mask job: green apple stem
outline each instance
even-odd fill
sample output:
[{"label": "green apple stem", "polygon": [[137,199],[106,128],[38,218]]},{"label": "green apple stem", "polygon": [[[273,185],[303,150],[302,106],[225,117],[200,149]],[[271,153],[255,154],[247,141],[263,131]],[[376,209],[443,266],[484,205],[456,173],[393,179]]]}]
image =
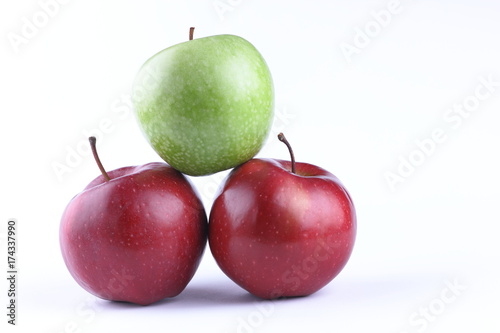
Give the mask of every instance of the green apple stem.
[{"label": "green apple stem", "polygon": [[92,137],[89,137],[89,140],[94,158],[102,174],[106,181],[108,181],[111,179],[110,178],[103,166],[97,153],[96,144],[96,139],[94,136],[90,136]]},{"label": "green apple stem", "polygon": [[194,29],[194,27],[190,27],[189,34],[189,40],[193,40],[194,32],[195,27]]},{"label": "green apple stem", "polygon": [[282,132],[278,134],[278,139],[284,143],[287,147],[289,151],[291,159],[291,172],[295,174],[296,173],[295,164],[295,159],[294,154],[292,148],[290,144]]}]

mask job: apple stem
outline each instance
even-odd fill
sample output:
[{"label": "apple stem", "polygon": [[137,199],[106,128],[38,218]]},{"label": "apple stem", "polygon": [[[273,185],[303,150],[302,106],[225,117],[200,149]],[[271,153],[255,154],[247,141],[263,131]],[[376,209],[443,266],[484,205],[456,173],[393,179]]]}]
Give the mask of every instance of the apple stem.
[{"label": "apple stem", "polygon": [[292,148],[290,144],[282,132],[278,134],[278,139],[286,145],[289,151],[291,159],[291,172],[295,174],[296,173],[295,164],[295,159],[294,154]]},{"label": "apple stem", "polygon": [[194,30],[195,28],[194,27],[190,27],[189,34],[189,40],[193,40]]},{"label": "apple stem", "polygon": [[106,181],[108,181],[111,179],[110,178],[103,166],[97,153],[96,144],[96,139],[94,136],[90,136],[92,137],[89,137],[89,140],[94,158],[102,174]]}]

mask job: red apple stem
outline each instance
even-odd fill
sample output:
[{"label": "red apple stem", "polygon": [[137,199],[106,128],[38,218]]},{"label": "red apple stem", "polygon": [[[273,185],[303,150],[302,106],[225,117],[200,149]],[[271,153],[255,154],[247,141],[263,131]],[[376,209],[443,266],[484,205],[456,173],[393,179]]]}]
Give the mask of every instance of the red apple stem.
[{"label": "red apple stem", "polygon": [[106,181],[108,181],[111,179],[110,178],[103,166],[97,153],[96,144],[96,139],[94,136],[90,136],[92,137],[89,137],[89,140],[94,158],[102,174]]},{"label": "red apple stem", "polygon": [[296,173],[295,164],[295,159],[294,154],[292,148],[290,144],[282,132],[278,134],[278,139],[286,145],[289,151],[291,159],[291,172],[295,174]]},{"label": "red apple stem", "polygon": [[194,27],[190,27],[189,34],[189,40],[193,40],[194,32],[195,27],[194,29]]}]

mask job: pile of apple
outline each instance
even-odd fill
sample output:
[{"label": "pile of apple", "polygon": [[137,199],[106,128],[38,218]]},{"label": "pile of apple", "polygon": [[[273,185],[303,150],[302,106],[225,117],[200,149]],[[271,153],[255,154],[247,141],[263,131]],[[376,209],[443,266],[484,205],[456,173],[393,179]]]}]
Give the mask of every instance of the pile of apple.
[{"label": "pile of apple", "polygon": [[[273,117],[274,95],[271,75],[265,60],[252,44],[238,36],[224,35],[193,39],[191,27],[189,41],[167,48],[147,60],[138,73],[133,89],[133,100],[138,121],[149,143],[166,163],[160,162],[124,168],[106,172],[97,155],[95,138],[90,138],[91,147],[101,174],[69,202],[61,218],[60,239],[63,258],[71,274],[84,289],[100,298],[146,305],[181,293],[195,274],[201,260],[207,241],[218,265],[229,278],[252,294],[265,299],[309,295],[328,284],[345,267],[353,248],[356,231],[356,217],[353,203],[346,189],[334,175],[314,165],[296,162],[290,145],[282,133],[278,137],[290,150],[291,161],[253,158],[261,148],[269,132]],[[225,179],[211,208],[209,220],[195,188],[185,175],[200,176],[211,174],[234,167]]]}]

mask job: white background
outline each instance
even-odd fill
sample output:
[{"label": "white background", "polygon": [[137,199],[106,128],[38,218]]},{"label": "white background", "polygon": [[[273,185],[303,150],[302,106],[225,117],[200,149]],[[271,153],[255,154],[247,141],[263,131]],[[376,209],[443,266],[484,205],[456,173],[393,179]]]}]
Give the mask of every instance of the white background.
[{"label": "white background", "polygon": [[[2,263],[6,257],[5,226],[9,217],[19,220],[19,290],[18,327],[8,326],[5,306],[0,314],[2,331],[39,332],[132,332],[141,331],[192,332],[499,332],[499,200],[500,42],[500,4],[490,0],[426,1],[422,0],[304,1],[223,0],[189,1],[63,1],[47,16],[40,5],[51,1],[2,1],[0,7],[0,146],[0,206]],[[95,298],[76,284],[64,265],[59,248],[58,231],[60,216],[68,201],[99,173],[85,145],[88,135],[98,135],[98,149],[107,170],[159,160],[139,130],[128,102],[132,80],[144,61],[159,50],[186,40],[189,26],[196,26],[195,38],[225,33],[243,36],[261,51],[273,74],[276,93],[276,117],[271,136],[258,156],[288,159],[286,148],[274,138],[278,131],[284,131],[294,147],[298,160],[318,165],[337,175],[352,194],[358,212],[358,236],[352,258],[342,273],[326,287],[310,297],[270,302],[259,301],[231,282],[217,267],[207,250],[195,277],[180,296],[146,307],[112,303]],[[193,179],[208,209],[223,174]],[[466,103],[471,112],[459,118],[450,111]],[[53,169],[58,164],[71,164],[63,175]],[[441,133],[440,142],[428,143],[436,129]],[[0,304],[8,302],[3,279]],[[35,30],[24,27],[27,21],[39,25]],[[402,177],[391,185],[386,175]],[[25,38],[21,44],[12,43],[13,36]],[[492,81],[489,90],[480,79]],[[76,158],[69,152],[81,150]],[[106,132],[95,132],[104,125]]]}]

